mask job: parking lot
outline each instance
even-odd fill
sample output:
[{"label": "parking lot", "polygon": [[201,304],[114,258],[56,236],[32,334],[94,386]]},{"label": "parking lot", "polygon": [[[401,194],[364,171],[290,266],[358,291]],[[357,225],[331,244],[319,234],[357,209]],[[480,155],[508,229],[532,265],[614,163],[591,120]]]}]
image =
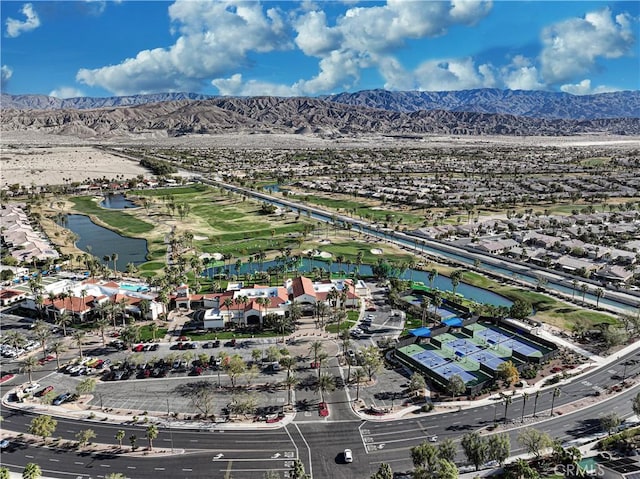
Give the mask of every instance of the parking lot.
[{"label": "parking lot", "polygon": [[[88,377],[99,379],[94,392],[86,401],[93,407],[131,415],[142,414],[146,411],[178,413],[184,417],[198,413],[188,392],[191,385],[206,382],[213,391],[211,408],[217,416],[232,402],[248,392],[261,408],[278,409],[287,404],[289,394],[284,385],[287,371],[264,360],[271,346],[283,347],[275,338],[259,338],[218,341],[193,341],[188,337],[174,337],[171,342],[145,343],[135,344],[130,351],[117,346],[117,339],[109,338],[110,345],[103,347],[101,337],[94,333],[86,337],[88,344],[83,347],[84,364],[75,364],[65,373],[56,371],[56,360],[48,361],[36,372],[39,388],[52,387],[56,396],[68,392],[73,393],[80,382]],[[354,334],[347,354],[352,365],[357,364],[356,354],[359,348],[397,337],[403,326],[403,318],[386,304],[386,290],[372,284],[371,311],[366,311],[358,326],[361,330]],[[295,359],[295,366],[291,369],[300,382],[292,390],[292,400],[302,410],[308,407],[305,417],[316,418],[315,405],[320,399],[313,385],[318,371],[311,364],[310,344],[319,338],[311,336],[288,341],[286,347]],[[339,388],[343,386],[345,374],[340,372],[336,355],[341,349],[339,342],[323,334],[322,340],[329,357],[324,370],[335,377]],[[238,355],[253,369],[250,373],[240,374],[235,380],[236,389],[232,388],[232,381],[222,368],[220,356]],[[395,396],[389,400],[389,386],[361,389],[363,399],[384,406],[393,401]],[[383,370],[377,375],[394,387],[405,380],[393,371]],[[65,355],[66,361],[79,362],[78,351],[71,341]],[[27,334],[31,324],[18,316],[10,318],[13,327],[23,327]],[[8,359],[2,370],[14,369],[20,363],[14,359]],[[71,402],[67,407],[74,407]]]}]

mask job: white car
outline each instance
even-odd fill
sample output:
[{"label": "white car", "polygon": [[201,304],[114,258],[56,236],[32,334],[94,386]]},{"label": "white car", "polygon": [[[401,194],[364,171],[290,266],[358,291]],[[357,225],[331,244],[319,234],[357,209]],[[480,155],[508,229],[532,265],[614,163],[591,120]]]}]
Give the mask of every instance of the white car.
[{"label": "white car", "polygon": [[39,389],[40,389],[40,385],[37,383],[32,383],[22,389],[25,394],[30,394],[34,392]]},{"label": "white car", "polygon": [[350,449],[345,449],[343,455],[344,453],[344,459],[345,463],[352,463],[353,461],[353,457],[352,450]]},{"label": "white car", "polygon": [[435,443],[436,441],[437,443],[438,437],[437,435],[432,435],[434,436],[429,437],[429,442]]}]

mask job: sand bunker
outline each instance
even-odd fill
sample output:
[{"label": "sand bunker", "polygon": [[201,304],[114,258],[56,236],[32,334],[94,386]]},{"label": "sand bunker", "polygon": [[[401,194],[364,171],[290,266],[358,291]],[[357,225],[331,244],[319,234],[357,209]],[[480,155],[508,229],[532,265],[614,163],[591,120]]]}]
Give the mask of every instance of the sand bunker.
[{"label": "sand bunker", "polygon": [[371,253],[375,255],[379,255],[383,254],[383,250],[379,248],[374,248],[370,250]]},{"label": "sand bunker", "polygon": [[327,259],[332,257],[332,254],[328,252],[322,251],[324,252],[318,252],[320,253],[316,256]]},{"label": "sand bunker", "polygon": [[213,259],[217,261],[218,261],[223,259],[223,255],[220,253],[204,253],[200,255],[201,260],[202,259]]},{"label": "sand bunker", "polygon": [[319,241],[319,244],[326,245],[331,244],[331,241],[327,239],[324,239]]},{"label": "sand bunker", "polygon": [[209,238],[206,236],[194,235],[193,238],[194,240],[201,241],[207,240]]}]

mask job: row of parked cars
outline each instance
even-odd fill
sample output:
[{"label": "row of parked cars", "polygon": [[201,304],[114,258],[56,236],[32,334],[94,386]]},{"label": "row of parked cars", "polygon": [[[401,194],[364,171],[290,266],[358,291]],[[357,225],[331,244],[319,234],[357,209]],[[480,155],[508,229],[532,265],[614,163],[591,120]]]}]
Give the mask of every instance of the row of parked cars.
[{"label": "row of parked cars", "polygon": [[362,335],[370,333],[370,327],[374,318],[373,314],[368,314],[359,324],[350,331],[350,335],[356,339],[360,338]]},{"label": "row of parked cars", "polygon": [[65,373],[74,376],[87,375],[108,368],[111,364],[111,359],[104,359],[89,357],[85,357],[81,361],[68,364],[62,367],[59,372]]},{"label": "row of parked cars", "polygon": [[143,363],[138,365],[134,365],[127,362],[116,365],[110,370],[105,372],[103,376],[103,380],[111,381],[124,380],[134,377],[139,379],[164,377],[170,372],[179,373],[183,373],[187,372],[191,375],[201,375],[207,369],[217,370],[221,365],[222,359],[215,356],[211,356],[208,361],[203,362],[199,359],[195,359],[190,363],[183,359],[176,359],[172,364],[163,359],[153,362]]},{"label": "row of parked cars", "polygon": [[39,343],[35,341],[29,341],[21,347],[16,348],[8,344],[0,344],[0,353],[3,357],[10,358],[15,358],[35,349],[39,346]]}]

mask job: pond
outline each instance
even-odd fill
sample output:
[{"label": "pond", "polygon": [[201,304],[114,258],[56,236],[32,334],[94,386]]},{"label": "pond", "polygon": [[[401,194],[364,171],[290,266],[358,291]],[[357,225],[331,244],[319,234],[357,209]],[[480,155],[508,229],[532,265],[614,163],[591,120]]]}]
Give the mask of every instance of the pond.
[{"label": "pond", "polygon": [[[69,229],[79,237],[75,245],[80,249],[91,254],[104,263],[103,257],[118,254],[116,263],[117,270],[124,271],[129,262],[137,265],[145,262],[147,253],[147,240],[125,237],[94,223],[88,216],[75,214],[68,214],[58,223],[63,227]],[[109,262],[109,266],[113,268],[113,262]]]},{"label": "pond", "polygon": [[100,204],[100,206],[105,208],[112,209],[119,209],[134,208],[138,206],[135,203],[129,200],[122,194],[108,194]]},{"label": "pond", "polygon": [[[505,306],[510,307],[513,303],[508,299],[490,291],[461,282],[456,289],[456,293],[460,293],[466,298],[480,303],[489,304],[496,306]],[[322,268],[326,271],[330,267],[332,272],[346,271],[346,265],[340,265],[336,263],[331,264],[317,260],[312,260],[302,257],[299,272],[309,272],[316,268]],[[422,282],[429,287],[428,273],[424,271],[407,269],[400,277],[403,279]],[[240,274],[258,271],[266,271],[270,268],[276,268],[282,263],[275,261],[265,261],[260,270],[260,265],[253,263],[250,270],[248,264],[243,264],[240,269]],[[433,286],[442,291],[452,291],[452,284],[449,278],[445,276],[439,275],[435,278]],[[202,275],[206,277],[216,277],[214,276],[223,272],[224,267],[213,267],[207,269]],[[372,272],[371,266],[363,264],[359,268],[360,274],[364,276],[370,276]],[[231,264],[228,268],[231,275],[237,274],[235,264]],[[356,268],[352,266],[350,271],[353,272]]]}]

